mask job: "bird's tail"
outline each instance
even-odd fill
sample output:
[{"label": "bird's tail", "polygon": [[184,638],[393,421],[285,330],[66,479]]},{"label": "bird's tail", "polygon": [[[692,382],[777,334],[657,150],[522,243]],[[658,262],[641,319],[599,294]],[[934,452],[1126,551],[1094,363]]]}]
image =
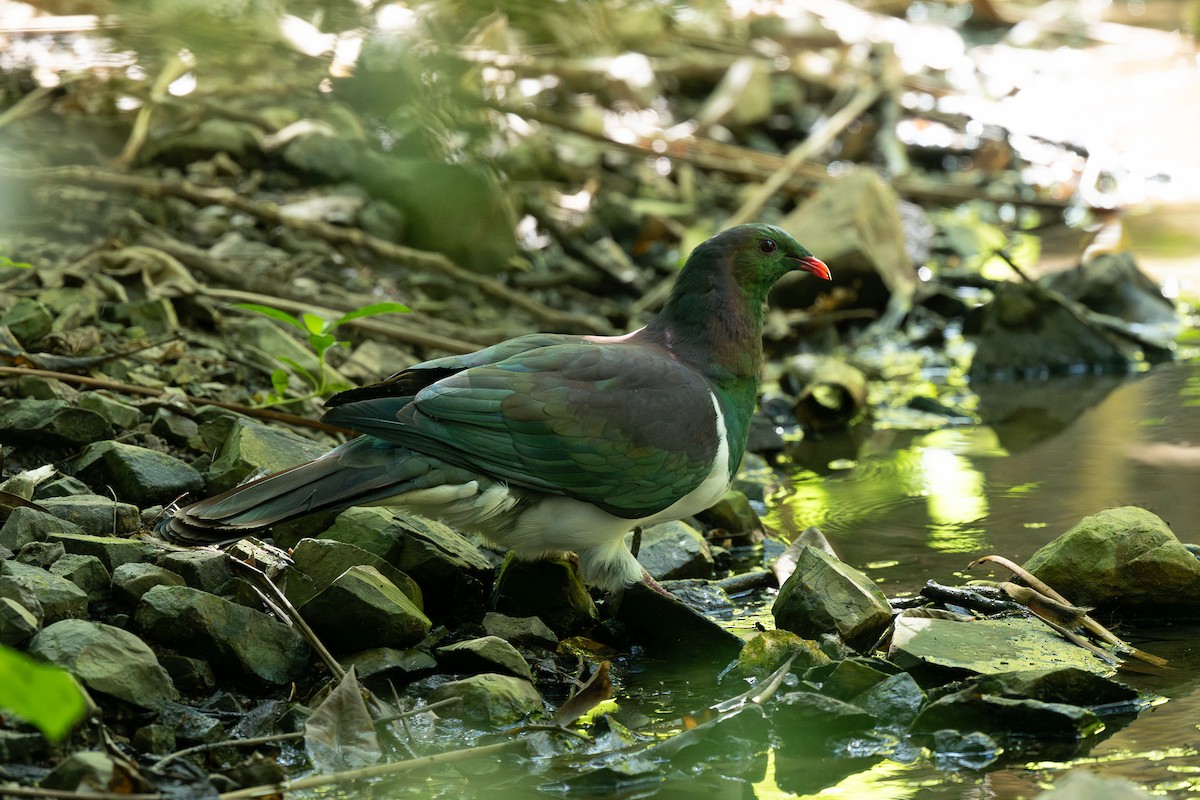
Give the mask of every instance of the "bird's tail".
[{"label": "bird's tail", "polygon": [[190,544],[219,542],[232,539],[319,511],[336,511],[355,505],[370,504],[421,486],[432,465],[427,458],[371,437],[360,437],[337,447],[319,458],[267,476],[182,508],[157,526],[157,532],[166,539]]}]

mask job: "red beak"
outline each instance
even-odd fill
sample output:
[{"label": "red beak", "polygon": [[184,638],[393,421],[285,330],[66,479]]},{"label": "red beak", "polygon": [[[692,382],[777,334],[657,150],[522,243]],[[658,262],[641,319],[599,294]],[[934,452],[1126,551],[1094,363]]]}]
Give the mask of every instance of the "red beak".
[{"label": "red beak", "polygon": [[812,256],[797,259],[801,268],[810,273],[825,280],[831,280],[831,274],[827,265],[819,259]]}]

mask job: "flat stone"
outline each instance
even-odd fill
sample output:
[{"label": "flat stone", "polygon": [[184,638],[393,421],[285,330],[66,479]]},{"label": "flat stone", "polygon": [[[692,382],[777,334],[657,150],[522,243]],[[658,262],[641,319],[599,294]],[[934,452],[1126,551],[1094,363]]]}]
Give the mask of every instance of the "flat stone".
[{"label": "flat stone", "polygon": [[153,557],[157,552],[153,546],[141,540],[108,536],[95,536],[82,533],[51,533],[48,539],[60,543],[68,553],[96,557],[110,572],[123,564],[143,562]]},{"label": "flat stone", "polygon": [[42,446],[80,446],[109,438],[114,434],[109,422],[94,412],[75,407],[63,400],[38,400],[16,399],[0,401],[0,441],[20,443],[36,443]]},{"label": "flat stone", "polygon": [[1026,619],[986,619],[963,622],[945,619],[915,618],[901,616],[897,618],[888,657],[896,665],[906,670],[925,665],[974,674],[989,674],[1028,670],[1052,669],[1072,666],[1100,675],[1112,675],[1115,669],[1087,651],[1065,641],[1040,622]]},{"label": "flat stone", "polygon": [[21,546],[16,555],[16,560],[21,563],[45,569],[49,569],[52,564],[65,554],[65,548],[59,542],[31,541]]},{"label": "flat stone", "polygon": [[927,700],[926,694],[908,672],[900,672],[886,678],[851,700],[853,704],[862,708],[883,722],[885,728],[902,730],[910,726]]},{"label": "flat stone", "polygon": [[355,545],[333,539],[319,539],[305,538],[294,546],[291,555],[296,574],[289,572],[286,588],[286,596],[296,606],[302,605],[327,586],[351,567],[360,565],[373,567],[405,594],[418,609],[423,609],[422,591],[414,580],[382,558]]},{"label": "flat stone", "polygon": [[200,473],[190,465],[164,453],[116,441],[101,441],[88,445],[73,464],[75,476],[96,488],[112,487],[118,499],[141,506],[168,503],[203,488],[204,480]]},{"label": "flat stone", "polygon": [[496,636],[516,645],[552,649],[557,645],[559,640],[552,630],[536,616],[522,617],[514,617],[496,612],[488,612],[484,617],[482,625],[489,636]]},{"label": "flat stone", "polygon": [[49,498],[86,495],[92,495],[90,488],[81,481],[71,476],[61,476],[52,480],[39,484],[34,492],[33,498],[38,501]]},{"label": "flat stone", "polygon": [[497,636],[487,636],[457,643],[438,648],[436,652],[439,662],[446,671],[458,673],[475,673],[498,672],[512,675],[532,681],[532,674],[528,663],[512,645]]},{"label": "flat stone", "polygon": [[15,648],[20,648],[37,633],[40,627],[37,617],[14,599],[7,597],[0,597],[0,644]]},{"label": "flat stone", "polygon": [[814,547],[805,545],[798,554],[796,569],[781,588],[772,609],[777,627],[794,632],[806,638],[815,639],[823,633],[834,632],[850,645],[860,650],[872,646],[891,620],[892,610],[886,598],[874,583],[862,573]]},{"label": "flat stone", "polygon": [[[69,618],[82,618],[88,614],[88,595],[72,582],[41,568],[27,565],[12,561],[0,562],[0,581],[7,577],[28,581],[41,606],[43,614],[42,622],[46,625]],[[6,594],[0,589],[0,595]]]},{"label": "flat stone", "polygon": [[78,525],[45,512],[25,506],[18,506],[12,510],[0,530],[0,544],[12,551],[18,551],[24,544],[34,541],[44,541],[49,534],[63,532],[81,534],[82,530]]},{"label": "flat stone", "polygon": [[208,592],[215,592],[234,576],[229,565],[229,557],[225,552],[211,549],[198,549],[166,553],[157,561],[158,565],[181,576],[187,585]]},{"label": "flat stone", "polygon": [[170,678],[148,646],[132,633],[110,625],[79,619],[66,619],[47,626],[34,637],[28,646],[30,653],[64,668],[80,679],[89,689],[109,695],[144,708],[159,709],[178,697]]},{"label": "flat stone", "polygon": [[73,523],[83,530],[86,534],[100,536],[117,536],[135,533],[140,528],[140,512],[137,506],[127,503],[114,501],[110,498],[93,494],[76,495],[44,498],[38,501],[45,510],[55,516]]},{"label": "flat stone", "polygon": [[92,601],[104,599],[109,593],[111,580],[109,571],[99,558],[90,555],[66,554],[57,560],[49,569],[51,573],[65,578],[74,583],[85,592]]},{"label": "flat stone", "polygon": [[1072,741],[1092,736],[1104,729],[1104,725],[1091,710],[1078,706],[1060,703],[1049,703],[1036,700],[1007,698],[980,693],[973,688],[941,697],[931,703],[919,714],[914,723],[914,732],[931,732],[944,729],[964,731],[979,731],[990,734],[1014,734],[1042,740],[1065,740]]},{"label": "flat stone", "polygon": [[433,702],[453,698],[461,698],[462,702],[442,710],[442,714],[493,727],[508,725],[544,711],[543,699],[528,680],[509,675],[481,674],[439,685],[430,696]]},{"label": "flat stone", "polygon": [[182,586],[187,584],[182,576],[163,567],[149,563],[127,563],[119,566],[112,572],[111,587],[114,598],[130,605],[136,604],[147,591],[155,586]]},{"label": "flat stone", "polygon": [[136,624],[150,637],[185,654],[213,659],[214,668],[233,676],[252,675],[267,683],[286,684],[297,678],[308,662],[310,655],[308,645],[298,633],[288,626],[261,612],[187,586],[155,586],[143,595],[135,613]]},{"label": "flat stone", "polygon": [[199,426],[193,419],[166,408],[158,408],[154,413],[150,425],[151,433],[175,444],[184,444],[190,439],[197,436],[199,432]]},{"label": "flat stone", "polygon": [[323,454],[328,448],[284,429],[265,425],[240,418],[234,418],[230,429],[220,445],[216,457],[206,474],[208,493],[218,493],[233,488],[257,471],[274,472],[311,460]]},{"label": "flat stone", "polygon": [[103,417],[112,425],[115,430],[128,430],[137,426],[142,421],[143,413],[138,407],[122,401],[97,392],[83,392],[77,402],[77,406],[96,413]]},{"label": "flat stone", "polygon": [[358,676],[365,681],[369,680],[392,681],[399,684],[408,684],[416,675],[432,672],[437,666],[437,661],[427,652],[418,648],[401,649],[386,647],[379,647],[360,651],[340,660],[343,667],[347,669],[354,667]]},{"label": "flat stone", "polygon": [[692,578],[710,578],[714,572],[714,559],[708,544],[701,533],[691,526],[681,521],[670,521],[646,528],[642,534],[642,541],[638,556],[638,560],[652,577],[659,581]]},{"label": "flat stone", "polygon": [[431,629],[432,623],[410,599],[376,569],[368,566],[355,566],[346,570],[326,587],[298,609],[324,643],[332,647],[346,651],[386,646],[403,647],[419,642]]}]

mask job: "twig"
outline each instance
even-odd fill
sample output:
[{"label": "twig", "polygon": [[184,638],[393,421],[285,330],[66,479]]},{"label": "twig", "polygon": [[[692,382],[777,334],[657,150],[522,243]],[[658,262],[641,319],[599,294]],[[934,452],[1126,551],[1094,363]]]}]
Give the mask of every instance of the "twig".
[{"label": "twig", "polygon": [[128,138],[121,152],[114,160],[114,166],[123,167],[133,163],[149,135],[150,121],[154,111],[165,99],[169,98],[168,89],[172,83],[193,68],[178,54],[174,54],[168,60],[151,86],[148,99],[139,110]]},{"label": "twig", "polygon": [[450,697],[445,699],[429,703],[423,706],[399,712],[395,714],[375,720],[379,724],[386,724],[420,715],[420,714],[435,711],[450,706],[456,705],[463,701],[463,697]]},{"label": "twig", "polygon": [[248,747],[282,741],[303,739],[304,734],[300,732],[295,732],[240,739],[233,739],[195,745],[169,754],[158,760],[151,766],[151,770],[159,770],[174,760],[197,753],[224,747]]},{"label": "twig", "polygon": [[137,386],[93,377],[29,367],[0,366],[0,376],[8,375],[17,376],[30,375],[54,379],[73,384],[123,393],[166,399],[178,398],[194,405],[210,405],[238,412],[253,417],[334,433],[354,434],[351,430],[301,416],[266,408],[257,408],[234,403],[191,396],[148,387]]},{"label": "twig", "polygon": [[[219,800],[237,800],[349,783],[358,780],[401,774],[429,767],[496,755],[525,744],[523,740],[518,739],[485,746],[452,751],[390,764],[372,765],[364,768],[245,788],[217,795]],[[124,800],[158,800],[158,796],[143,796],[125,795]],[[122,798],[102,798],[102,800],[123,800]],[[98,795],[88,795],[89,800]]]}]

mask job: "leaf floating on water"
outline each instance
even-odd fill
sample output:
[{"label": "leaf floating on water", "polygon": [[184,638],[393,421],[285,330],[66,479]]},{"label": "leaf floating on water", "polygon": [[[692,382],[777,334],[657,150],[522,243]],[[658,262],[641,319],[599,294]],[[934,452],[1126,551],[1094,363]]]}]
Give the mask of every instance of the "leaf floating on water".
[{"label": "leaf floating on water", "polygon": [[355,672],[352,668],[316,709],[305,725],[305,745],[308,756],[318,771],[331,772],[362,767],[376,763],[381,759],[382,753],[372,719],[363,700],[363,692],[357,680]]}]

